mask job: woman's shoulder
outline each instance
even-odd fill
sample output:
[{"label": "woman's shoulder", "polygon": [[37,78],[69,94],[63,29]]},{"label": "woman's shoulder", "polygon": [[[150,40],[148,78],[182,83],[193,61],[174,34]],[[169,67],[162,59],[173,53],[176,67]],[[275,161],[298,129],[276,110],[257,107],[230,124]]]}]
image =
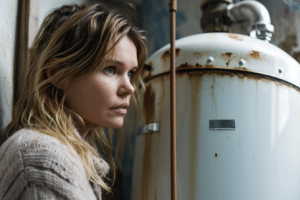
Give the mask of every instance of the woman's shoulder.
[{"label": "woman's shoulder", "polygon": [[2,154],[6,152],[6,151],[10,149],[14,150],[18,150],[26,148],[34,148],[34,144],[38,144],[48,143],[48,145],[59,146],[61,146],[60,141],[55,138],[51,136],[42,133],[34,130],[24,128],[19,130],[12,135],[1,145],[0,150],[0,154]]},{"label": "woman's shoulder", "polygon": [[30,165],[34,166],[36,165],[40,165],[40,167],[49,167],[55,165],[52,167],[59,167],[59,164],[66,166],[64,167],[73,166],[78,166],[80,162],[76,156],[76,154],[71,152],[67,147],[67,146],[63,144],[56,138],[34,130],[28,129],[21,129],[16,132],[9,138],[3,144],[0,149],[0,161],[1,165],[0,168],[5,165],[5,161],[10,160],[11,162],[20,159],[22,160],[24,166]]},{"label": "woman's shoulder", "polygon": [[41,159],[59,158],[63,161],[63,157],[72,158],[75,156],[71,155],[71,151],[63,144],[56,138],[34,130],[28,129],[21,129],[16,132],[10,137],[1,145],[0,152],[0,163],[1,161],[1,157],[7,157],[16,156],[16,154],[22,154],[23,158],[28,157],[32,159],[37,156]]},{"label": "woman's shoulder", "polygon": [[23,187],[27,187],[29,183],[31,183],[49,186],[53,191],[58,191],[61,195],[70,194],[74,194],[74,189],[79,191],[86,189],[80,186],[83,182],[88,182],[82,165],[76,157],[70,152],[66,146],[61,143],[58,139],[36,131],[28,129],[21,129],[15,133],[3,143],[0,149],[0,198],[5,192],[13,193],[10,195],[21,192]]}]

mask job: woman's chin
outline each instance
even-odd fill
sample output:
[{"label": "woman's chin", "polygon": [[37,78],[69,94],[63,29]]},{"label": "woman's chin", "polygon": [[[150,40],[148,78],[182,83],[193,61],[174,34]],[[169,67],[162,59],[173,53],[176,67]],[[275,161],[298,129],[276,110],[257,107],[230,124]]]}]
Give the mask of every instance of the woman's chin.
[{"label": "woman's chin", "polygon": [[122,119],[118,119],[120,120],[115,120],[108,122],[110,123],[105,123],[107,124],[102,127],[104,127],[113,129],[117,129],[122,127],[123,125],[124,120]]}]

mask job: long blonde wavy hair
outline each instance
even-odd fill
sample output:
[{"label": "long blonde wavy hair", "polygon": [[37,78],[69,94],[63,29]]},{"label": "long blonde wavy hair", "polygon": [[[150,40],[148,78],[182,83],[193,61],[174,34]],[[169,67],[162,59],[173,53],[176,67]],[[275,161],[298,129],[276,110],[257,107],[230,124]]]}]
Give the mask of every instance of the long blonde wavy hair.
[{"label": "long blonde wavy hair", "polygon": [[[102,159],[96,149],[99,144],[100,144],[108,159],[113,176],[112,180],[115,180],[116,168],[111,151],[111,137],[108,138],[102,127],[95,128],[90,131],[85,141],[78,135],[74,129],[74,117],[70,111],[66,106],[65,101],[66,94],[54,85],[63,82],[67,77],[71,77],[71,82],[81,77],[99,70],[99,66],[104,66],[106,57],[109,52],[113,51],[115,46],[124,36],[128,36],[134,43],[137,49],[137,54],[139,68],[133,76],[131,81],[135,89],[135,93],[133,97],[134,104],[139,98],[138,86],[142,81],[139,74],[142,69],[147,56],[146,38],[143,36],[143,32],[134,27],[131,22],[115,10],[105,8],[103,5],[97,4],[90,7],[81,6],[75,4],[71,5],[65,5],[52,11],[45,19],[34,41],[31,49],[28,67],[28,72],[22,92],[13,110],[11,123],[5,129],[6,137],[8,137],[21,128],[29,128],[54,137],[67,146],[72,152],[77,154],[82,162],[89,180],[99,185],[106,191],[111,191],[110,186],[99,177],[92,161],[92,154]],[[50,68],[52,73],[50,77],[47,76],[47,72]],[[113,44],[111,49],[109,44]]]}]

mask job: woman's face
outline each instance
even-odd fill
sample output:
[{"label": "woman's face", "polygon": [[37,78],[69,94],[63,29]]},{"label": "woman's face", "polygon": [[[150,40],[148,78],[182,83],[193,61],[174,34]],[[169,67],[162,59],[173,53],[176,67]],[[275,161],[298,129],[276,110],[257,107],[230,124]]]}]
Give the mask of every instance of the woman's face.
[{"label": "woman's face", "polygon": [[108,55],[106,64],[93,74],[81,78],[72,82],[66,94],[66,102],[69,108],[73,110],[84,119],[85,123],[110,128],[120,128],[123,124],[123,120],[129,106],[131,96],[134,92],[134,88],[131,83],[130,80],[131,75],[137,70],[138,65],[136,48],[133,42],[126,36],[120,40],[118,44],[115,47],[115,51]]}]

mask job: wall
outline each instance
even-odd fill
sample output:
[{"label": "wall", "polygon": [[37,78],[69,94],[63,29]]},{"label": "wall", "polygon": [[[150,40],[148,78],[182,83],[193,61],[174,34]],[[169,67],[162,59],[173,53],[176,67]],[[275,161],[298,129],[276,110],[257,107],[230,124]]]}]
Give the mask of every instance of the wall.
[{"label": "wall", "polygon": [[18,8],[18,0],[2,0],[0,6],[0,11],[1,15],[0,22],[0,131],[10,122],[11,118],[10,114],[12,110],[13,102],[13,89],[14,55],[15,49],[16,33],[17,15],[16,15]]}]

